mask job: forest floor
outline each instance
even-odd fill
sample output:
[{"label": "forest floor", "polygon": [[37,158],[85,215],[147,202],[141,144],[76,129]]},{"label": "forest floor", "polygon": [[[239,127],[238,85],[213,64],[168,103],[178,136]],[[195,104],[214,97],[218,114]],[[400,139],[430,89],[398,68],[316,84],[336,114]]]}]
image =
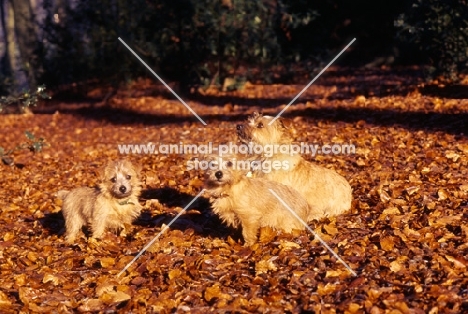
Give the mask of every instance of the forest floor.
[{"label": "forest floor", "polygon": [[[8,150],[25,141],[25,130],[45,139],[47,144],[41,152],[34,153],[24,150],[14,152],[14,166],[0,165],[0,313],[28,312],[35,313],[103,311],[181,313],[234,312],[305,313],[462,313],[468,309],[468,85],[448,87],[422,84],[413,68],[388,70],[330,69],[297,100],[283,115],[293,121],[294,141],[320,144],[355,144],[355,154],[303,155],[306,159],[335,170],[351,183],[354,198],[351,210],[343,215],[312,222],[309,226],[358,274],[354,277],[309,231],[281,234],[268,229],[262,230],[259,243],[246,248],[239,231],[227,227],[211,212],[208,198],[201,196],[157,240],[151,250],[146,252],[118,277],[119,272],[203,189],[203,171],[187,169],[187,162],[198,156],[191,154],[119,154],[118,144],[197,144],[237,142],[235,127],[255,111],[276,116],[306,85],[246,85],[242,91],[224,92],[211,88],[186,102],[206,123],[206,127],[174,97],[150,79],[140,80],[114,94],[104,105],[99,102],[103,89],[90,90],[86,99],[50,100],[33,109],[34,114],[0,115],[0,146]],[[65,243],[61,201],[54,195],[58,190],[93,185],[97,182],[97,170],[108,162],[123,157],[141,164],[144,184],[140,202],[145,209],[125,238],[109,231],[101,241],[87,239],[84,234],[73,246]]]}]

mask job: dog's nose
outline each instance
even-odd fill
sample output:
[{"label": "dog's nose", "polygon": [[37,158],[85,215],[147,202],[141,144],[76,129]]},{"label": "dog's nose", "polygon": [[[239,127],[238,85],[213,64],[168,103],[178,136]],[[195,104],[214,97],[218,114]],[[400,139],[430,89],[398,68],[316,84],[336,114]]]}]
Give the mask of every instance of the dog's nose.
[{"label": "dog's nose", "polygon": [[122,185],[122,186],[119,187],[119,191],[122,193],[124,193],[128,190],[127,189],[126,187]]},{"label": "dog's nose", "polygon": [[218,171],[215,173],[215,177],[219,180],[223,177],[223,175],[222,171]]},{"label": "dog's nose", "polygon": [[236,127],[237,130],[240,131],[243,129],[243,125],[242,124],[238,124]]}]

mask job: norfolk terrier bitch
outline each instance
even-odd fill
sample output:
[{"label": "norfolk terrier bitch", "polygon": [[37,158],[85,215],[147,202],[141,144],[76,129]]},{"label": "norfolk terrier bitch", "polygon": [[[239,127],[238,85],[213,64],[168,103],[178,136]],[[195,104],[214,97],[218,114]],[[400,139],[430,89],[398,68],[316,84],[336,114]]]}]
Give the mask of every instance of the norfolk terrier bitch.
[{"label": "norfolk terrier bitch", "polygon": [[261,178],[252,178],[247,176],[248,170],[243,169],[247,167],[240,166],[239,162],[244,162],[231,157],[227,160],[223,157],[224,162],[217,162],[217,166],[209,169],[205,173],[205,188],[210,198],[213,210],[225,223],[236,228],[241,227],[244,240],[246,245],[251,245],[256,242],[258,230],[262,227],[271,227],[275,229],[282,230],[289,233],[294,229],[303,230],[304,226],[269,190],[273,190],[304,222],[311,216],[319,217],[319,214],[314,212],[305,199],[297,192],[288,186]]},{"label": "norfolk terrier bitch", "polygon": [[101,238],[106,229],[121,229],[121,235],[125,235],[125,231],[135,218],[139,216],[142,208],[138,201],[141,190],[140,173],[140,167],[132,164],[129,160],[120,160],[109,163],[99,171],[99,181],[98,186],[93,188],[87,187],[82,187],[74,189],[70,191],[58,191],[57,196],[63,200],[62,212],[65,220],[66,232],[66,242],[72,244],[83,226],[89,226],[93,238]]},{"label": "norfolk terrier bitch", "polygon": [[[306,199],[310,206],[315,207],[314,216],[316,211],[320,212],[322,217],[338,215],[350,209],[352,198],[352,190],[346,179],[334,171],[307,161],[298,154],[293,154],[277,153],[270,156],[257,156],[260,160],[278,161],[282,164],[287,164],[287,167],[267,173],[260,171],[256,171],[255,175],[270,180],[281,183],[295,189]],[[292,138],[289,131],[292,126],[290,120],[278,118],[270,126],[269,124],[275,117],[255,113],[249,117],[246,123],[237,125],[237,134],[240,141],[246,144],[271,145],[292,145]]]}]

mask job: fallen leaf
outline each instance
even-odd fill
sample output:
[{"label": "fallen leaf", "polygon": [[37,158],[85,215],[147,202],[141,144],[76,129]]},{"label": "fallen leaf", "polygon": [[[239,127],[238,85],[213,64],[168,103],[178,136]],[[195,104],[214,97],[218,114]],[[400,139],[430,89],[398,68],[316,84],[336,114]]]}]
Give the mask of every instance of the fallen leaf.
[{"label": "fallen leaf", "polygon": [[209,302],[215,298],[218,299],[232,300],[232,296],[231,296],[228,294],[222,292],[218,283],[214,285],[206,288],[204,292],[204,299]]},{"label": "fallen leaf", "polygon": [[284,250],[297,249],[301,248],[302,247],[298,244],[294,242],[284,240],[280,240],[280,248]]},{"label": "fallen leaf", "polygon": [[115,265],[115,259],[111,257],[105,257],[100,259],[100,263],[103,268],[108,268]]},{"label": "fallen leaf", "polygon": [[98,299],[85,299],[82,303],[78,308],[79,311],[84,312],[89,312],[98,311],[102,309],[103,305],[102,301]]},{"label": "fallen leaf", "polygon": [[383,250],[388,251],[392,251],[394,247],[394,238],[391,236],[387,236],[382,238],[381,237],[380,244]]},{"label": "fallen leaf", "polygon": [[258,276],[258,275],[263,273],[267,273],[270,271],[275,271],[277,270],[277,266],[272,262],[278,258],[275,256],[267,260],[262,260],[256,263],[255,266],[256,275]]}]

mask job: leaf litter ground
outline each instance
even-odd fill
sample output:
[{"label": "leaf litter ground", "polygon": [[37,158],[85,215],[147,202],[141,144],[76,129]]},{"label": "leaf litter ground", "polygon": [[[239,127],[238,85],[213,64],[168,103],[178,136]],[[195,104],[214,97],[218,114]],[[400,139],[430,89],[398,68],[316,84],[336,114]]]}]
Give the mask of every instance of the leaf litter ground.
[{"label": "leaf litter ground", "polygon": [[[205,128],[185,107],[150,80],[141,80],[112,97],[105,106],[88,101],[49,102],[36,109],[33,115],[0,115],[2,133],[1,146],[11,148],[20,143],[26,130],[46,139],[49,146],[40,153],[16,152],[14,166],[1,165],[0,268],[0,311],[5,313],[22,311],[40,313],[86,311],[159,312],[229,312],[416,313],[460,313],[468,310],[468,177],[467,102],[465,88],[450,90],[441,86],[419,87],[412,71],[351,71],[332,69],[313,85],[284,115],[294,121],[294,141],[320,144],[351,143],[356,146],[356,154],[304,156],[310,160],[335,170],[346,177],[352,185],[354,198],[352,209],[343,215],[309,224],[359,275],[355,278],[306,231],[290,235],[263,228],[258,245],[243,248],[240,232],[225,227],[211,212],[208,199],[200,198],[120,278],[115,277],[125,266],[202,189],[203,172],[187,169],[187,161],[199,156],[174,154],[134,154],[126,157],[142,165],[145,184],[141,202],[145,210],[125,239],[109,232],[102,241],[87,240],[84,236],[72,247],[64,243],[60,201],[53,195],[57,190],[96,184],[96,170],[108,161],[121,157],[116,146],[120,144],[236,142],[235,126],[254,111],[275,115],[302,89],[303,85],[246,85],[243,91],[224,92],[209,88],[187,103],[209,124]],[[103,91],[89,91],[90,97]]]}]

